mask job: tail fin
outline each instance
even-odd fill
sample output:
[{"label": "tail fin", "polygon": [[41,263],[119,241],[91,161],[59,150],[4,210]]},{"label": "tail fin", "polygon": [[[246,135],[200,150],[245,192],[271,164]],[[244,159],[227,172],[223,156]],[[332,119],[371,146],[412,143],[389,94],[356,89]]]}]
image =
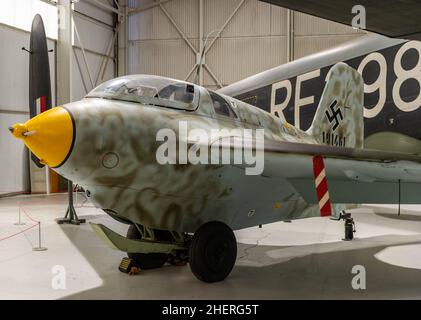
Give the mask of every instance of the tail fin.
[{"label": "tail fin", "polygon": [[326,144],[339,147],[362,148],[364,137],[363,108],[364,89],[362,76],[354,69],[343,63],[338,63],[331,68],[327,77],[327,82],[312,124],[307,133],[313,136],[322,144]]}]

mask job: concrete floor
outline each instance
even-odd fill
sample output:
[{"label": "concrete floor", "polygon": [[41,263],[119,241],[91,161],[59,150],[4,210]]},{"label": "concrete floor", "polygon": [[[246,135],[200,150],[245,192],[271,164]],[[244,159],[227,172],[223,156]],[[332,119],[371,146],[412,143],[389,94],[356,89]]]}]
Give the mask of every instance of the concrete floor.
[{"label": "concrete floor", "polygon": [[[314,299],[336,298],[341,299],[368,298],[421,299],[421,206],[404,206],[403,214],[397,218],[396,209],[389,206],[364,207],[352,210],[357,226],[356,240],[349,242],[340,241],[343,235],[343,223],[320,218],[266,225],[261,229],[251,228],[236,232],[239,247],[237,263],[229,278],[224,283],[206,284],[199,281],[191,274],[189,266],[182,267],[166,266],[156,270],[142,271],[138,276],[128,276],[119,272],[117,267],[124,254],[110,249],[99,240],[87,224],[79,226],[57,225],[53,219],[63,216],[66,208],[66,195],[53,195],[51,196],[31,196],[0,199],[0,299],[291,299],[295,298]],[[118,223],[88,203],[78,203],[77,213],[89,221],[102,223],[121,233],[125,233],[127,226]],[[354,290],[350,284],[354,276],[351,272],[354,265],[363,265],[366,271],[366,290]],[[42,223],[42,245],[48,247],[47,251],[37,252],[31,249],[38,245],[38,229],[34,228],[10,238],[5,238],[35,224],[25,214]],[[54,289],[52,284],[57,282],[56,269],[65,270],[65,289]],[[16,226],[20,209],[25,226]]]}]

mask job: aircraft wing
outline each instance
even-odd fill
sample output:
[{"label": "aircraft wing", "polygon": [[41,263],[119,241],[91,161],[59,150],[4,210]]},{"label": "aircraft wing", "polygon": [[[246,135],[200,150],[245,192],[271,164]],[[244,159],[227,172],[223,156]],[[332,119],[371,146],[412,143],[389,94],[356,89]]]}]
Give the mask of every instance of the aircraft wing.
[{"label": "aircraft wing", "polygon": [[366,10],[366,30],[394,38],[421,40],[421,22],[419,18],[421,15],[421,7],[418,0],[407,0],[403,1],[389,0],[377,1],[367,0],[363,0],[356,2],[353,0],[325,0],[321,1],[317,0],[259,0],[268,3],[322,18],[344,24],[350,26],[354,15],[351,10],[354,5],[358,4],[364,6]]},{"label": "aircraft wing", "polygon": [[413,154],[396,152],[391,152],[380,150],[358,148],[336,147],[326,145],[322,145],[302,143],[283,142],[271,141],[265,140],[265,152],[296,154],[299,155],[322,155],[329,158],[348,159],[354,159],[359,161],[382,162],[411,161],[419,163],[421,167],[421,155],[417,154]]},{"label": "aircraft wing", "polygon": [[343,148],[320,145],[283,142],[265,142],[265,165],[263,175],[267,176],[284,178],[289,181],[308,203],[317,203],[313,165],[313,157],[318,156],[323,156],[331,201],[335,203],[396,203],[400,202],[410,204],[421,203],[421,155],[397,153],[373,150]]}]

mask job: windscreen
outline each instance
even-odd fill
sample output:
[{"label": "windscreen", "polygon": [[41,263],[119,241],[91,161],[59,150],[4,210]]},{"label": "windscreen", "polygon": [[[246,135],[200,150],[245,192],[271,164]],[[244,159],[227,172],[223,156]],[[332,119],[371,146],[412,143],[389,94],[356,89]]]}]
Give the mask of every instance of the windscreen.
[{"label": "windscreen", "polygon": [[161,106],[166,106],[179,108],[190,109],[195,101],[195,86],[191,84],[171,79],[155,76],[138,75],[134,76],[129,76],[113,79],[102,84],[89,93],[86,98],[100,98],[151,104]]}]

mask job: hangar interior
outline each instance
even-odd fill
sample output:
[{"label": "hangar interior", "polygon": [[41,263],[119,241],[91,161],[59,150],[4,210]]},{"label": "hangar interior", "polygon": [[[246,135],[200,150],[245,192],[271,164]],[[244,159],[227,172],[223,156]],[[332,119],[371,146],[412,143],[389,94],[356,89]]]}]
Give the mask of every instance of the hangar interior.
[{"label": "hangar interior", "polygon": [[[400,216],[396,215],[397,207],[391,205],[360,206],[352,210],[357,226],[356,238],[350,242],[343,242],[343,223],[322,218],[304,219],[290,223],[282,222],[236,231],[238,246],[237,262],[231,276],[226,281],[209,286],[196,280],[186,267],[167,266],[156,270],[141,271],[139,275],[131,277],[119,272],[117,267],[124,254],[110,249],[98,239],[86,223],[79,226],[57,224],[54,220],[65,215],[67,205],[66,182],[31,164],[24,145],[7,134],[10,124],[28,121],[29,62],[28,55],[21,47],[28,48],[32,19],[36,13],[42,16],[45,25],[49,55],[53,106],[81,99],[89,92],[104,81],[126,74],[151,74],[193,82],[197,72],[199,85],[216,90],[258,73],[363,36],[367,32],[255,0],[4,0],[0,12],[0,38],[4,46],[0,52],[0,64],[3,76],[0,80],[0,252],[0,299],[125,299],[199,299],[358,298],[420,298],[421,276],[421,206],[402,206]],[[75,207],[79,216],[111,227],[123,234],[127,228],[93,206],[84,194],[74,192]],[[352,286],[355,265],[364,265],[367,276],[367,290],[355,290]],[[66,272],[66,287],[54,288],[55,275],[62,267]],[[48,247],[47,251],[33,251],[38,247]]]}]

